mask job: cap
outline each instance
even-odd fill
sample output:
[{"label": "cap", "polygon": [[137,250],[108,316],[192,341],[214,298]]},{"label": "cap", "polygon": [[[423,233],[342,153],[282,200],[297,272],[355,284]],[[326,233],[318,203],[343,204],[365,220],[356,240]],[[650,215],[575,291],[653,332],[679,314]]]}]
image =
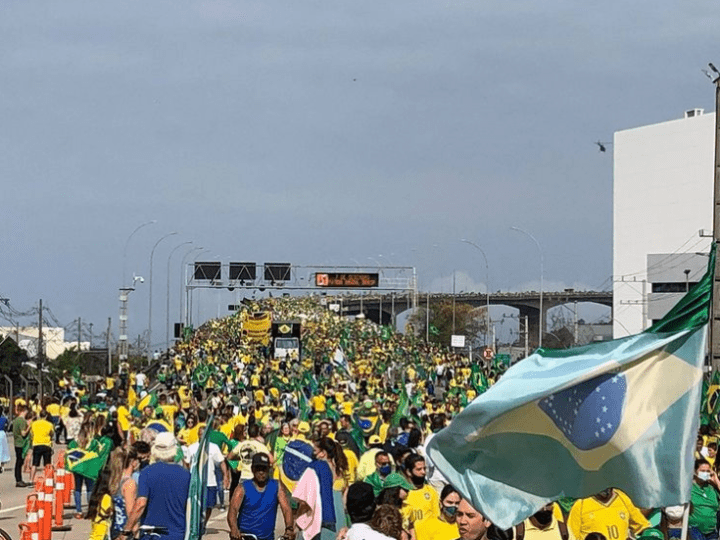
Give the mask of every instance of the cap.
[{"label": "cap", "polygon": [[251,467],[267,467],[269,468],[271,464],[268,454],[260,452],[253,455]]},{"label": "cap", "polygon": [[372,445],[377,444],[381,444],[382,442],[380,437],[378,436],[380,435],[371,435],[369,439],[369,444]]},{"label": "cap", "polygon": [[305,421],[301,421],[298,426],[298,431],[302,433],[309,433],[311,429],[309,423]]},{"label": "cap", "polygon": [[177,445],[176,440],[174,436],[171,432],[160,432],[156,437],[153,443],[153,447],[160,449],[169,449]]},{"label": "cap", "polygon": [[654,540],[664,540],[664,536],[662,532],[655,528],[647,528],[641,532],[638,537],[639,539]]},{"label": "cap", "polygon": [[398,473],[390,473],[385,479],[383,483],[383,489],[387,488],[396,487],[400,487],[407,491],[412,491],[414,488],[407,480],[404,476]]}]

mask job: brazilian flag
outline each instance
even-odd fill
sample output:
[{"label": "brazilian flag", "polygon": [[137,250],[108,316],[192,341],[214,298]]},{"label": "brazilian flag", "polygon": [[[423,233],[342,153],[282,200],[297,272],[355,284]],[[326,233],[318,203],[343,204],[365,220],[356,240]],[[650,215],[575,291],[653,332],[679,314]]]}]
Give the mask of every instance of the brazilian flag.
[{"label": "brazilian flag", "polygon": [[142,411],[145,407],[149,406],[155,409],[158,403],[158,399],[155,392],[151,392],[147,394],[138,402],[137,406],[137,410]]},{"label": "brazilian flag", "polygon": [[94,447],[96,450],[84,449],[78,447],[68,450],[65,458],[67,470],[73,473],[77,473],[88,478],[95,480],[98,478],[100,472],[104,466],[113,447],[112,441],[107,437],[102,437]]}]

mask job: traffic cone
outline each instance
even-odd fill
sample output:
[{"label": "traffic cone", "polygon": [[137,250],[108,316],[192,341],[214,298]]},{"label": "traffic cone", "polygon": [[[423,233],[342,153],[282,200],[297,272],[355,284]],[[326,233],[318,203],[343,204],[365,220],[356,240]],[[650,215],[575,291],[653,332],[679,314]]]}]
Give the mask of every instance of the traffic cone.
[{"label": "traffic cone", "polygon": [[67,531],[71,530],[71,525],[64,525],[63,521],[64,499],[64,484],[65,472],[63,468],[59,468],[55,470],[54,493],[54,523],[51,529],[53,531]]},{"label": "traffic cone", "polygon": [[52,465],[49,464],[45,466],[44,497],[44,512],[42,520],[40,520],[40,540],[51,540],[52,534],[53,503],[54,495],[54,469]]},{"label": "traffic cone", "polygon": [[75,478],[73,473],[66,471],[65,480],[65,487],[63,501],[64,499],[64,508],[68,509],[70,508],[74,508],[74,504],[72,502],[72,493],[75,487]]},{"label": "traffic cone", "polygon": [[26,500],[26,509],[28,532],[31,540],[39,540],[39,499],[38,494],[33,493],[28,496]]},{"label": "traffic cone", "polygon": [[45,510],[44,473],[37,473],[35,477],[35,483],[36,507],[36,516],[33,540],[42,540],[44,516]]},{"label": "traffic cone", "polygon": [[20,540],[32,540],[31,537],[30,528],[30,524],[26,522],[22,522],[18,524],[18,527],[20,535]]}]

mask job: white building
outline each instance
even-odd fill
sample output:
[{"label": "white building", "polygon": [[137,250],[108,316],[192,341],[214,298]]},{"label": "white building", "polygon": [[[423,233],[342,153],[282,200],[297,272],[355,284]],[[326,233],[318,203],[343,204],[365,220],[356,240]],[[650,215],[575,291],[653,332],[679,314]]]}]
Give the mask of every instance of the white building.
[{"label": "white building", "polygon": [[617,338],[642,331],[664,315],[680,297],[688,284],[696,282],[703,274],[707,265],[707,257],[699,253],[707,253],[712,239],[699,236],[701,230],[712,232],[714,140],[714,114],[704,114],[699,108],[685,112],[684,118],[620,131],[614,134],[613,249],[613,336]]},{"label": "white building", "polygon": [[[26,351],[30,359],[37,355],[38,338],[39,334],[37,327],[0,327],[0,341],[7,336],[14,340],[20,348]],[[72,349],[77,350],[78,345],[77,341],[69,342],[65,342],[65,330],[62,328],[50,327],[43,327],[43,336],[45,355],[48,359],[53,360],[67,350]],[[90,349],[90,342],[80,341],[80,351],[86,351]]]}]

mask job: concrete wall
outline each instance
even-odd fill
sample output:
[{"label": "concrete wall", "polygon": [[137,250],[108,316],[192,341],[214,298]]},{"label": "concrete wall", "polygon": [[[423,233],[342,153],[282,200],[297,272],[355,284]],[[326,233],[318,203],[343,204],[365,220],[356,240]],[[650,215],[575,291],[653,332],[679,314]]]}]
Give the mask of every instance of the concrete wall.
[{"label": "concrete wall", "polygon": [[690,253],[709,250],[710,238],[699,238],[698,230],[712,228],[713,165],[714,153],[714,113],[691,117],[616,132],[614,136],[613,239],[613,316],[613,336],[619,337],[640,332],[648,327],[651,319],[648,314],[650,286],[647,282],[647,255],[654,254]]}]

